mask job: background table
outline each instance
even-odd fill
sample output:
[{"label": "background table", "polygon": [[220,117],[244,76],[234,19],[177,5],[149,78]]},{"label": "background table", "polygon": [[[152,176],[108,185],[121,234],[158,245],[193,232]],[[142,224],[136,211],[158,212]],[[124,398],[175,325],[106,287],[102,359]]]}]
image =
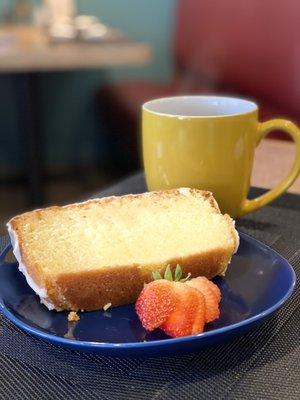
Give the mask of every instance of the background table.
[{"label": "background table", "polygon": [[72,41],[57,43],[51,43],[44,30],[38,28],[33,26],[12,26],[0,26],[0,72],[25,72],[60,71],[66,70],[99,68],[115,66],[134,65],[143,65],[149,61],[151,57],[151,50],[149,45],[130,40],[121,34],[112,30],[110,34],[101,41],[92,43],[76,41]]},{"label": "background table", "polygon": [[40,125],[41,106],[39,97],[38,82],[39,74],[46,72],[96,69],[118,66],[138,66],[147,64],[151,58],[151,49],[149,45],[131,40],[111,29],[111,34],[100,42],[90,43],[75,41],[56,43],[51,43],[44,30],[32,26],[2,26],[0,30],[0,73],[15,73],[15,80],[18,85],[18,97],[20,121],[24,135],[26,168],[29,186],[29,201],[34,207],[43,204],[42,181],[42,165]]},{"label": "background table", "polygon": [[[0,398],[4,400],[13,399],[89,399],[194,399],[268,399],[300,399],[300,334],[300,290],[298,284],[292,297],[282,309],[264,324],[245,335],[232,341],[203,350],[198,353],[171,357],[146,359],[101,357],[60,348],[34,338],[16,328],[4,317],[0,316]],[[287,258],[294,267],[298,278],[300,273],[300,197],[292,194],[286,194],[273,204],[243,218],[237,222],[238,228],[269,245]],[[123,181],[93,196],[143,192],[145,188],[144,177],[140,174]],[[1,240],[1,248],[7,243],[8,238],[4,236]],[[252,195],[262,193],[262,189],[252,189]]]}]

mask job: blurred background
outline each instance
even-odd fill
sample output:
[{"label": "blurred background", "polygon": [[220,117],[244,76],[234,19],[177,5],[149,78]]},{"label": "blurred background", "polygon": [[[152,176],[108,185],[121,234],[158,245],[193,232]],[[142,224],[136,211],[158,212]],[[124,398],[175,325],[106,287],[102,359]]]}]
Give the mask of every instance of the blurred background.
[{"label": "blurred background", "polygon": [[[237,95],[255,100],[261,107],[261,120],[282,116],[300,124],[300,47],[299,0],[221,0],[43,0],[0,0],[0,211],[1,233],[7,219],[16,213],[42,205],[62,204],[86,198],[108,184],[141,168],[139,145],[139,111],[142,103],[152,98],[182,94],[220,94]],[[252,185],[270,188],[285,175],[293,161],[294,145],[283,132],[274,132],[257,148]],[[289,191],[300,194],[299,178]]]}]

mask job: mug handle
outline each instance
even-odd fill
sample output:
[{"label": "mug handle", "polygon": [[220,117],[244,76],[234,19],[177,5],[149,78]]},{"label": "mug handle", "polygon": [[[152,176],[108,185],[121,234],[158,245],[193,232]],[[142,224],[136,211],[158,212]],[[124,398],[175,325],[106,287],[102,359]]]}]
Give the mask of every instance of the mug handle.
[{"label": "mug handle", "polygon": [[271,131],[276,129],[284,131],[289,134],[295,143],[296,147],[296,154],[294,162],[290,171],[287,177],[277,184],[275,187],[264,194],[254,199],[246,199],[242,207],[240,215],[241,216],[258,209],[264,206],[274,200],[290,187],[295,180],[299,174],[300,170],[300,130],[295,124],[290,121],[282,119],[273,119],[259,124],[258,131],[258,136],[256,146],[258,145],[265,135],[266,135]]}]

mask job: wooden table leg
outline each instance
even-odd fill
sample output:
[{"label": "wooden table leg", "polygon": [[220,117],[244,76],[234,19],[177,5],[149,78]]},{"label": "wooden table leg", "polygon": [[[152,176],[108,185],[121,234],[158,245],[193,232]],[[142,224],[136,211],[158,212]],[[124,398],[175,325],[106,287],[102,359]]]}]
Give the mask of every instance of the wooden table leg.
[{"label": "wooden table leg", "polygon": [[42,173],[42,151],[40,125],[40,103],[38,85],[38,73],[25,73],[16,75],[17,83],[18,109],[20,120],[20,127],[23,138],[23,144],[25,152],[24,157],[26,175],[28,187],[28,202],[30,207],[42,206],[43,202]]}]

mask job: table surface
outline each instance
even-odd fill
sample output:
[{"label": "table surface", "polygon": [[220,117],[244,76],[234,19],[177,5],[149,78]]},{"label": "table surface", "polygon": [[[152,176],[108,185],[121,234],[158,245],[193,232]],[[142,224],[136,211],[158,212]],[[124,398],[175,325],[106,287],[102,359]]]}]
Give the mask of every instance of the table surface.
[{"label": "table surface", "polygon": [[[260,143],[255,152],[253,169],[251,179],[252,186],[267,188],[272,188],[287,176],[291,168],[295,158],[295,144],[289,141],[270,139],[263,139]],[[292,193],[300,194],[300,174],[288,190],[288,191]]]},{"label": "table surface", "polygon": [[[130,358],[124,359],[91,355],[57,347],[34,338],[14,327],[10,322],[0,315],[0,398],[4,400],[41,398],[42,399],[155,399],[247,399],[251,400],[266,399],[300,399],[300,375],[299,371],[300,359],[300,292],[298,284],[294,294],[279,312],[262,325],[241,337],[227,343],[208,348],[197,353],[171,357],[146,359]],[[299,279],[300,271],[300,199],[298,195],[286,194],[272,204],[237,221],[238,228],[269,245],[283,255],[293,266]],[[122,181],[93,196],[117,195],[142,192],[146,190],[143,174],[138,174]],[[8,237],[1,237],[0,249],[8,242]],[[262,194],[262,189],[251,190],[252,195]]]},{"label": "table surface", "polygon": [[143,65],[149,62],[151,58],[151,50],[150,46],[144,43],[139,43],[125,38],[120,35],[112,34],[112,37],[102,42],[96,43],[86,43],[77,41],[61,43],[50,43],[44,31],[33,26],[2,26],[0,29],[0,72],[35,72],[98,68],[115,66],[134,65]]}]

